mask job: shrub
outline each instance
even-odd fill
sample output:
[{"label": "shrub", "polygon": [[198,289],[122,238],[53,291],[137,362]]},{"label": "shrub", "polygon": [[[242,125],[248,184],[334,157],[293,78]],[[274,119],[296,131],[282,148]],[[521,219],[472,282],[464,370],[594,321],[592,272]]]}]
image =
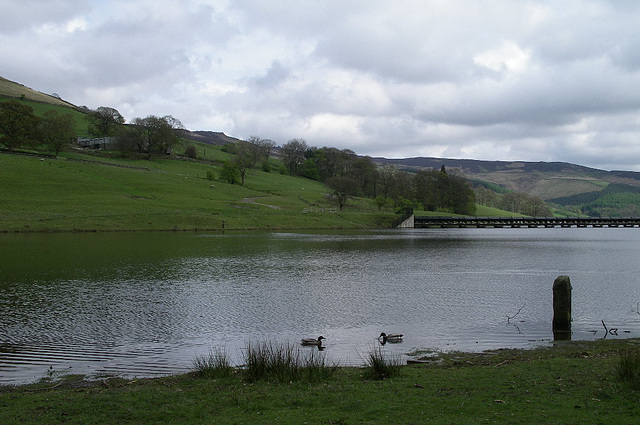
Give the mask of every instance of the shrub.
[{"label": "shrub", "polygon": [[216,176],[216,173],[212,170],[210,169],[206,171],[206,178],[211,181],[215,180]]},{"label": "shrub", "polygon": [[185,147],[185,155],[190,158],[196,158],[197,154],[197,150],[195,146],[190,144]]}]

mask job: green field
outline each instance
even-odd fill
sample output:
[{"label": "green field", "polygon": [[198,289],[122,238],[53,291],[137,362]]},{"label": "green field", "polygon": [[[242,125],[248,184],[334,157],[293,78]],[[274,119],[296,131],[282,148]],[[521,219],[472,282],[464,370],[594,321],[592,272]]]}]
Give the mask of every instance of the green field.
[{"label": "green field", "polygon": [[[255,170],[248,170],[245,187],[206,178],[208,170],[218,176],[220,168],[205,162],[170,159],[137,160],[91,156],[83,153],[62,153],[59,158],[5,154],[0,154],[0,184],[3,189],[0,195],[0,231],[97,231],[261,229],[378,228],[389,227],[397,217],[392,211],[379,211],[374,205],[373,200],[353,199],[343,212],[335,212],[335,206],[326,197],[329,191],[323,184],[311,180]],[[207,154],[209,160],[215,160],[228,154],[212,147]]]},{"label": "green field", "polygon": [[299,380],[281,383],[268,380],[248,381],[241,369],[229,376],[209,379],[190,374],[166,378],[126,380],[116,378],[90,383],[77,376],[20,387],[0,387],[0,423],[7,425],[81,423],[104,424],[206,424],[284,423],[291,424],[566,424],[636,424],[640,418],[639,364],[635,367],[636,381],[623,380],[620,375],[621,353],[634,350],[637,358],[639,340],[618,340],[561,343],[554,347],[531,350],[499,350],[481,354],[448,353],[429,363],[402,367],[397,375],[383,380],[369,380],[363,368],[340,368],[321,380]]}]

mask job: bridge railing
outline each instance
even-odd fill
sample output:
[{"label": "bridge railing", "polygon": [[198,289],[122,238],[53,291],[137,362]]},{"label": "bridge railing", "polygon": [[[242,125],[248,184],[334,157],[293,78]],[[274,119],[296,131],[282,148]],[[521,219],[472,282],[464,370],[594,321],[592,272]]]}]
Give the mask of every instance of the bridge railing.
[{"label": "bridge railing", "polygon": [[443,228],[452,227],[492,227],[496,228],[507,227],[517,228],[522,227],[528,227],[532,228],[543,227],[634,227],[640,227],[640,217],[472,217],[468,216],[456,217],[440,217],[416,216],[414,219],[414,227],[418,228],[439,227]]}]

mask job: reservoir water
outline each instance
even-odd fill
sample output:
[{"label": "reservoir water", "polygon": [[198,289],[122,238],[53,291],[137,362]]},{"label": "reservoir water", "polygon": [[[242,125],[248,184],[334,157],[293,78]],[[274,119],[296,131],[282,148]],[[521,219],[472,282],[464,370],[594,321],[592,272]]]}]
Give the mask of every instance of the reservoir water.
[{"label": "reservoir water", "polygon": [[[0,234],[0,385],[31,382],[52,374],[84,374],[94,379],[106,376],[147,377],[188,372],[195,357],[216,349],[224,349],[236,365],[242,362],[244,348],[251,341],[297,342],[304,337],[326,336],[324,354],[330,362],[346,365],[362,365],[364,355],[377,346],[380,332],[405,334],[404,343],[382,346],[389,354],[405,356],[421,351],[476,351],[506,347],[527,348],[552,342],[552,282],[560,275],[569,275],[573,289],[573,339],[640,337],[640,230],[607,228],[557,229],[417,229],[350,232],[228,233],[128,233]],[[606,334],[602,322],[609,328],[618,328],[618,335]]]}]

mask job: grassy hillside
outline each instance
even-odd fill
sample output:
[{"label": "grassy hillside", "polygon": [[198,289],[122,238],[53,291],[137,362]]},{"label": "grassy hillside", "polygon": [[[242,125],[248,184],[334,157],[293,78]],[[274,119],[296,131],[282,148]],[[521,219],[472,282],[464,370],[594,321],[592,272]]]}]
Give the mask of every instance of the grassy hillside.
[{"label": "grassy hillside", "polygon": [[44,113],[51,110],[55,110],[60,114],[71,114],[74,120],[75,130],[77,136],[82,137],[89,137],[88,128],[88,123],[86,119],[86,113],[68,106],[64,106],[30,100],[11,99],[13,98],[0,95],[0,102],[4,102],[12,100],[16,100],[32,108],[36,116],[42,117]]},{"label": "grassy hillside", "polygon": [[[4,188],[0,194],[0,231],[93,231],[231,229],[356,228],[388,227],[398,217],[390,211],[379,212],[370,200],[353,200],[344,212],[332,212],[334,207],[325,197],[328,190],[323,184],[306,179],[252,170],[247,177],[245,187],[205,179],[209,169],[218,175],[219,168],[205,163],[170,159],[138,160],[95,157],[80,153],[66,153],[57,158],[6,154],[0,154],[0,186]],[[212,148],[208,154],[212,160],[225,154]]]},{"label": "grassy hillside", "polygon": [[0,77],[0,96],[23,100],[27,100],[47,104],[77,109],[76,106],[57,97],[37,91],[18,83]]}]

